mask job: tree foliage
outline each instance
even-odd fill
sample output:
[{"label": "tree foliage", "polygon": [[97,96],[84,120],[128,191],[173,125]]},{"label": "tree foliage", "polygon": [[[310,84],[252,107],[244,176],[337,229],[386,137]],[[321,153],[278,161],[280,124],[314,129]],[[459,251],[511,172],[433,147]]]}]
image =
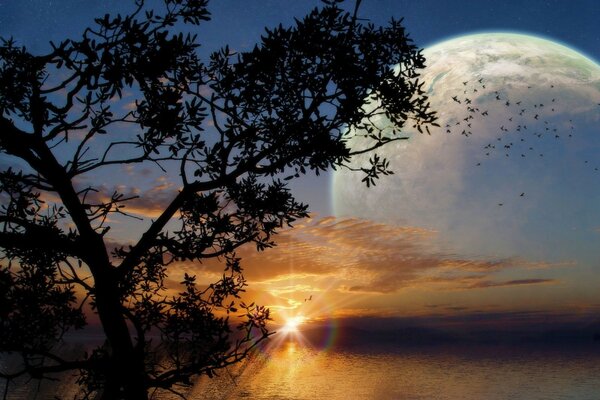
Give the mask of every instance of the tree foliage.
[{"label": "tree foliage", "polygon": [[[83,392],[108,399],[144,399],[151,388],[172,389],[201,374],[212,376],[221,368],[244,359],[255,345],[268,336],[269,309],[240,300],[246,284],[236,249],[251,242],[260,250],[273,246],[276,231],[307,215],[307,206],[295,200],[286,182],[303,174],[345,167],[353,155],[376,149],[391,141],[404,139],[399,132],[407,122],[420,128],[436,122],[417,76],[425,61],[398,21],[392,20],[386,28],[364,23],[332,0],[289,27],[280,26],[266,31],[254,49],[236,54],[226,47],[200,60],[197,38],[180,30],[210,20],[206,0],[164,0],[164,11],[157,13],[138,0],[132,14],[100,17],[80,38],[55,43],[47,54],[34,55],[11,39],[3,39],[0,46],[0,151],[2,155],[0,178],[0,248],[0,352],[19,353],[23,361],[13,370],[1,373],[9,381],[24,374],[39,380],[64,371],[79,370]],[[114,245],[109,232],[114,216],[127,215],[125,206],[137,200],[115,181],[125,167],[148,168],[179,183],[158,217],[147,221],[145,232],[129,244]],[[83,328],[89,318],[99,318],[107,341],[81,358],[65,359],[55,351],[65,332]],[[176,295],[169,292],[165,279],[174,263],[201,262],[212,257],[222,261],[222,278],[208,285],[199,284],[195,275],[186,275]],[[373,155],[372,165],[361,168],[369,185],[389,171],[386,159]],[[395,125],[393,132],[382,131],[369,122],[383,114]],[[366,146],[352,149],[348,141],[360,131]],[[107,189],[99,177],[109,172],[117,189]]]}]

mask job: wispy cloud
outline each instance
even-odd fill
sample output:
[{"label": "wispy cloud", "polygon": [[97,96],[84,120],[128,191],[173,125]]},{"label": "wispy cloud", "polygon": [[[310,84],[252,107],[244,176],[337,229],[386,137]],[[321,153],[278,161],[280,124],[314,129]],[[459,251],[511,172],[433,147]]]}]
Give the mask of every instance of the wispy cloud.
[{"label": "wispy cloud", "polygon": [[[533,292],[539,288],[565,284],[558,276],[556,269],[573,266],[570,262],[560,263],[522,260],[518,258],[466,257],[439,249],[436,231],[413,227],[391,225],[358,219],[339,219],[328,217],[304,220],[292,229],[283,230],[275,238],[278,246],[259,252],[250,244],[237,250],[249,285],[244,298],[283,312],[294,310],[313,313],[316,319],[320,315],[339,316],[378,315],[396,316],[407,312],[445,315],[484,312],[507,308],[514,293]],[[199,283],[208,284],[217,280],[222,274],[224,265],[216,258],[200,263],[180,263],[172,266],[167,283],[172,290],[178,290],[184,273],[196,275]],[[486,305],[479,300],[483,291],[490,291]],[[416,293],[421,296],[420,301],[411,298]],[[499,309],[492,306],[493,301],[501,305]]]},{"label": "wispy cloud", "polygon": [[499,287],[514,286],[525,285],[548,284],[554,284],[558,282],[557,280],[553,279],[538,279],[533,278],[529,279],[520,279],[504,281],[493,281],[483,280],[474,284],[469,287],[474,288],[478,288]]},{"label": "wispy cloud", "polygon": [[[277,286],[283,281],[299,282],[310,277],[326,277],[335,283],[334,289],[339,291],[390,294],[406,288],[425,287],[435,290],[461,290],[557,283],[555,279],[538,275],[543,271],[568,265],[526,261],[514,258],[465,258],[439,249],[434,241],[438,232],[415,227],[397,226],[358,219],[338,219],[327,217],[309,220],[293,229],[284,231],[276,237],[278,246],[259,253],[249,246],[239,252],[246,269],[246,275],[252,282]],[[509,270],[522,272],[535,270],[535,276],[517,277],[513,279],[500,279],[496,276]]]},{"label": "wispy cloud", "polygon": [[[143,190],[135,186],[117,185],[112,186],[108,185],[101,185],[86,193],[86,202],[93,204],[97,204],[108,203],[114,193],[118,193],[128,200],[121,203],[122,207],[122,212],[144,218],[157,218],[178,193],[178,187],[172,182],[168,181],[166,177],[162,176],[155,179],[149,189]],[[86,187],[86,181],[78,182],[78,187]]]}]

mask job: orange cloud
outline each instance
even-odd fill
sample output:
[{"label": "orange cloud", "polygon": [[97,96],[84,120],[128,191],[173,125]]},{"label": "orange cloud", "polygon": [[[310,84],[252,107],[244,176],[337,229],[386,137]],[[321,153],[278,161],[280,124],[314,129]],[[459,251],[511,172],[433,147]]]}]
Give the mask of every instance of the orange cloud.
[{"label": "orange cloud", "polygon": [[513,286],[524,285],[547,284],[553,284],[558,282],[554,279],[515,279],[517,280],[501,281],[495,282],[483,280],[474,284],[469,287],[472,288],[479,288],[498,287]]},{"label": "orange cloud", "polygon": [[[436,242],[437,232],[416,227],[396,226],[359,219],[339,219],[327,217],[302,220],[294,228],[281,231],[275,238],[277,246],[259,253],[253,245],[247,245],[237,250],[249,285],[243,298],[282,312],[293,310],[312,313],[316,319],[322,316],[357,316],[368,311],[369,315],[396,315],[414,312],[431,312],[427,305],[437,302],[451,308],[437,308],[441,313],[458,312],[478,303],[470,293],[487,290],[494,291],[487,301],[502,303],[516,290],[529,290],[533,286],[546,288],[563,282],[552,273],[557,269],[573,263],[551,263],[508,258],[462,257],[443,250]],[[178,263],[171,266],[166,283],[172,292],[179,290],[184,273],[196,275],[199,283],[207,285],[219,279],[223,272],[224,265],[220,260],[210,259],[200,263]],[[156,199],[156,208],[162,200]],[[152,208],[150,203],[145,210]]]},{"label": "orange cloud", "polygon": [[516,259],[469,259],[441,251],[435,243],[436,232],[420,228],[395,226],[358,219],[337,219],[329,217],[309,220],[292,229],[281,232],[276,238],[278,245],[259,254],[250,245],[239,251],[248,279],[253,282],[277,286],[281,281],[290,280],[297,282],[317,277],[325,277],[336,282],[335,290],[344,291],[387,294],[397,292],[405,288],[429,286],[434,289],[478,289],[493,287],[556,283],[551,279],[544,277],[532,277],[498,280],[494,278],[496,274],[512,269],[519,271],[530,269],[548,269],[565,264],[534,263]]}]

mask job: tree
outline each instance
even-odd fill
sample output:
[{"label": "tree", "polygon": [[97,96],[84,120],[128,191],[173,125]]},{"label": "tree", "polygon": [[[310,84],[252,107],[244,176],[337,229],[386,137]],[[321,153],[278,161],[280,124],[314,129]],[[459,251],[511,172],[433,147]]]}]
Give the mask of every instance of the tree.
[{"label": "tree", "polygon": [[[11,39],[2,41],[0,49],[0,149],[4,159],[0,180],[0,256],[0,352],[20,353],[22,364],[0,375],[9,381],[24,374],[39,380],[64,371],[79,371],[83,391],[107,399],[146,399],[149,388],[171,389],[202,373],[211,376],[219,369],[243,359],[256,344],[267,337],[268,309],[239,299],[246,286],[236,248],[249,243],[261,251],[274,245],[273,234],[307,214],[307,206],[294,200],[286,182],[310,171],[315,173],[346,166],[351,157],[401,139],[400,129],[408,122],[420,128],[436,121],[417,77],[425,59],[395,19],[385,29],[363,24],[354,14],[343,10],[335,0],[327,2],[291,27],[268,30],[252,51],[234,54],[226,47],[201,62],[195,35],[181,33],[181,27],[208,22],[207,0],[164,0],[165,13],[155,13],[138,0],[131,15],[99,18],[79,39],[53,44],[50,53],[35,56]],[[127,214],[125,206],[138,198],[122,189],[108,190],[96,181],[105,170],[117,177],[122,167],[150,167],[180,184],[159,216],[147,222],[144,234],[130,244],[115,245],[109,233],[111,217]],[[107,342],[80,358],[66,359],[55,350],[66,332],[83,328],[88,318],[99,318]],[[165,280],[172,266],[180,262],[199,262],[213,257],[223,261],[222,278],[206,287],[187,274],[176,295],[168,294]],[[373,155],[370,166],[361,167],[368,185],[389,172],[387,160]],[[368,122],[384,113],[394,125],[394,131],[380,129]],[[354,136],[362,134],[364,147],[352,149],[347,142]],[[242,316],[235,330],[229,315]],[[124,107],[126,94],[137,98]]]}]

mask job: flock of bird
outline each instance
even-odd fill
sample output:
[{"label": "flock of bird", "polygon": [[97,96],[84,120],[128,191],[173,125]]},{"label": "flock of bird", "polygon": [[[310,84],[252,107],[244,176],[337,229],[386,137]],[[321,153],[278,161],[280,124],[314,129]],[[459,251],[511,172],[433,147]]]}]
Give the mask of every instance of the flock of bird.
[{"label": "flock of bird", "polygon": [[[486,82],[482,77],[474,81],[466,81],[462,82],[463,93],[451,97],[453,102],[464,106],[464,112],[461,119],[455,118],[448,121],[445,125],[445,133],[459,133],[466,137],[472,136],[476,128],[475,124],[480,119],[487,118],[495,114],[506,116],[506,120],[498,123],[496,137],[483,147],[486,157],[490,157],[496,154],[502,154],[506,157],[516,153],[522,158],[534,155],[538,157],[544,157],[544,151],[536,147],[536,140],[551,138],[555,140],[572,138],[576,135],[572,120],[565,121],[558,118],[560,102],[557,96],[549,98],[546,103],[527,101],[523,99],[511,99],[507,94],[498,90],[493,91],[486,90]],[[487,109],[482,108],[480,96],[484,96],[500,106]],[[549,84],[549,90],[555,89],[554,84]],[[524,198],[526,193],[522,192],[518,197]],[[475,166],[481,166],[482,162],[477,162]],[[527,86],[527,90],[531,90],[533,86]],[[503,206],[504,202],[497,205]],[[485,129],[489,129],[489,123]],[[600,170],[596,166],[595,171]],[[490,105],[487,100],[485,104]]]},{"label": "flock of bird", "polygon": [[[548,104],[541,103],[526,104],[523,100],[513,101],[506,95],[497,90],[493,92],[493,100],[499,103],[508,111],[509,118],[498,126],[498,135],[495,142],[491,142],[485,146],[486,156],[490,156],[493,150],[502,149],[506,157],[510,157],[508,152],[516,146],[515,141],[517,140],[522,143],[527,142],[526,134],[538,139],[550,136],[556,139],[563,137],[573,137],[575,130],[571,119],[566,133],[563,128],[559,128],[558,124],[549,117],[545,110],[550,109],[550,115],[558,111],[558,98],[552,98]],[[465,117],[461,120],[444,125],[448,134],[458,131],[463,135],[468,137],[473,134],[472,125],[476,118],[487,118],[490,114],[489,110],[482,110],[474,104],[472,97],[478,96],[479,90],[487,88],[483,78],[479,78],[475,87],[468,81],[462,82],[464,89],[461,98],[457,95],[452,97],[452,101],[465,105]],[[528,145],[528,151],[534,151],[534,145]],[[527,157],[526,153],[522,152],[520,157]],[[538,153],[539,157],[543,157],[543,153]],[[554,85],[549,85],[552,90]],[[527,86],[528,90],[533,87]]]}]

